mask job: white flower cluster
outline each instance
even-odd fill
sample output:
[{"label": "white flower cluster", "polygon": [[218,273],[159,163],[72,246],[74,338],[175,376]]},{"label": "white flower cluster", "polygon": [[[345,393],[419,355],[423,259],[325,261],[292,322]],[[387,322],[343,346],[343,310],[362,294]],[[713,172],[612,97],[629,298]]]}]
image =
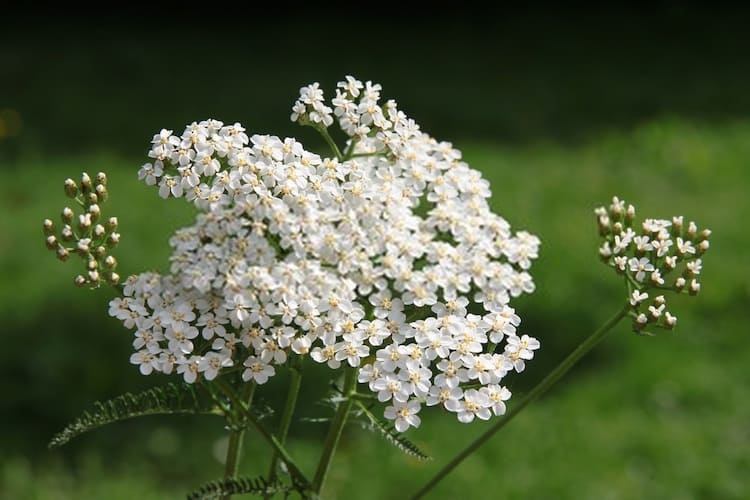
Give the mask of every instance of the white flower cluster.
[{"label": "white flower cluster", "polygon": [[233,370],[242,370],[242,379],[262,384],[291,356],[307,356],[336,370],[343,364],[359,371],[358,380],[390,405],[384,411],[400,431],[419,424],[420,405],[441,405],[464,422],[503,413],[510,393],[501,383],[507,372],[522,371],[540,342],[516,331],[521,321],[509,304],[510,298],[535,290],[528,269],[538,253],[539,239],[526,232],[513,233],[505,220],[488,209],[489,183],[460,159],[462,154],[448,143],[435,141],[398,110],[394,101],[379,106],[380,86],[348,77],[339,87],[330,108],[317,84],[302,88],[291,118],[324,132],[335,120],[349,137],[345,149],[328,158],[306,151],[297,140],[264,135],[248,136],[242,127],[211,120],[190,124],[179,137],[166,129],[155,135],[149,155],[153,160],[142,167],[138,176],[150,185],[158,185],[161,197],[185,197],[202,210],[193,226],[177,231],[172,240],[171,274],[163,276],[151,272],[128,278],[123,297],[111,301],[110,313],[136,332],[132,360],[144,374],[177,371],[190,383],[203,376],[207,381]]},{"label": "white flower cluster", "polygon": [[[700,284],[697,278],[702,268],[702,255],[708,250],[711,231],[707,229],[700,231],[692,220],[685,226],[683,216],[676,216],[671,219],[645,219],[638,230],[633,229],[635,221],[635,208],[615,196],[608,208],[600,207],[595,210],[600,234],[604,241],[598,252],[603,261],[628,278],[629,302],[633,308],[633,327],[636,332],[645,332],[645,328],[650,325],[671,329],[677,324],[677,318],[666,310],[666,302],[662,291],[686,292],[695,296],[700,290]],[[650,303],[648,290],[656,290],[657,294]]]}]

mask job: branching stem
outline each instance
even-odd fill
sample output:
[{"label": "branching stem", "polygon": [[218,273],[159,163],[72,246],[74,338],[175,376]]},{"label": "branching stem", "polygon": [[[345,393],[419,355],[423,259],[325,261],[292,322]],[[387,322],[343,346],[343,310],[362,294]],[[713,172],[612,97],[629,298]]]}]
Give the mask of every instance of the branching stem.
[{"label": "branching stem", "polygon": [[589,352],[621,319],[627,315],[631,308],[627,301],[622,308],[587,338],[572,352],[551,372],[517,403],[511,409],[505,416],[471,443],[447,464],[428,482],[417,492],[413,495],[412,500],[420,499],[431,490],[465,459],[487,442],[501,429],[507,424],[530,403],[546,392],[578,362],[582,356]]}]

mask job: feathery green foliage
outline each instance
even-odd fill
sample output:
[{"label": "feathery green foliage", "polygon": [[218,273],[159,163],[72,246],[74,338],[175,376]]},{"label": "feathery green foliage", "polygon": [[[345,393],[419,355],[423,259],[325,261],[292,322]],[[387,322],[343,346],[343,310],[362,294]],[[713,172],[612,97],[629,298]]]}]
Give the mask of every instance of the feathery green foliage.
[{"label": "feathery green foliage", "polygon": [[357,413],[359,413],[363,418],[359,420],[363,428],[378,432],[390,443],[405,453],[413,456],[421,460],[428,460],[432,458],[423,452],[413,443],[402,434],[397,431],[392,423],[381,419],[374,414],[359,400],[355,400],[358,409]]},{"label": "feathery green foliage", "polygon": [[201,486],[186,496],[188,500],[208,500],[236,494],[252,494],[260,496],[271,496],[277,493],[290,491],[290,487],[284,485],[278,481],[268,482],[263,476],[253,478],[227,478],[211,481]]},{"label": "feathery green foliage", "polygon": [[200,397],[195,387],[187,384],[169,383],[163,386],[151,388],[136,394],[126,393],[104,402],[95,402],[93,411],[86,411],[52,438],[49,444],[49,448],[61,446],[79,435],[110,423],[141,416],[163,414],[194,414],[223,415],[218,407],[209,399]]}]

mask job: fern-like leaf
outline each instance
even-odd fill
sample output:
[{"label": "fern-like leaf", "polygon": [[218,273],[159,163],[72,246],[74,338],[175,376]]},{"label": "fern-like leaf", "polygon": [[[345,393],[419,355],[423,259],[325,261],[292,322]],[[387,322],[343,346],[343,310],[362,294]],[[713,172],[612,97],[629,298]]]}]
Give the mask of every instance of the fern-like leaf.
[{"label": "fern-like leaf", "polygon": [[268,482],[264,477],[258,477],[254,478],[228,478],[211,481],[201,486],[186,496],[188,500],[208,500],[236,494],[252,494],[265,497],[273,495],[280,492],[286,492],[292,489],[278,481]]},{"label": "fern-like leaf", "polygon": [[354,401],[359,409],[361,414],[365,419],[360,421],[364,428],[380,433],[388,442],[392,444],[405,453],[416,457],[421,460],[427,460],[432,459],[428,455],[421,451],[417,446],[396,430],[392,423],[381,419],[374,414],[360,401]]},{"label": "fern-like leaf", "polygon": [[107,424],[139,416],[165,414],[210,414],[221,415],[220,411],[212,401],[201,398],[193,385],[169,383],[163,386],[152,388],[135,394],[127,393],[103,402],[95,402],[93,410],[85,412],[52,438],[49,444],[50,448],[61,446],[79,435]]}]

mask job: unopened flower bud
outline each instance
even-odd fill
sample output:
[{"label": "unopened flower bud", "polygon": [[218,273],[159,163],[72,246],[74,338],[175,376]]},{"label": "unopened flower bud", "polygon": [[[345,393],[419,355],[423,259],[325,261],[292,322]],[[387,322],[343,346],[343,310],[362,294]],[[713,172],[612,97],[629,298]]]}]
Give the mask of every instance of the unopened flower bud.
[{"label": "unopened flower bud", "polygon": [[116,268],[117,264],[116,258],[110,255],[110,256],[105,257],[104,264],[108,269],[112,270]]},{"label": "unopened flower bud", "polygon": [[106,255],[106,249],[105,247],[100,245],[95,248],[92,252],[95,258],[100,260],[104,258]]},{"label": "unopened flower bud", "polygon": [[709,240],[705,239],[698,243],[696,247],[698,255],[704,253],[709,249],[710,245]]},{"label": "unopened flower bud", "polygon": [[638,329],[642,328],[646,325],[648,321],[648,318],[643,312],[636,317],[635,321],[635,325]]},{"label": "unopened flower bud", "polygon": [[617,235],[621,234],[623,230],[623,226],[621,222],[615,222],[613,225],[613,233]]},{"label": "unopened flower bud", "polygon": [[56,255],[59,260],[64,262],[68,259],[69,255],[69,253],[67,249],[61,246],[57,248]]},{"label": "unopened flower bud", "polygon": [[68,224],[72,223],[74,216],[74,212],[68,207],[64,207],[62,211],[61,216],[63,223]]},{"label": "unopened flower bud", "polygon": [[600,236],[606,236],[609,234],[611,227],[609,216],[605,213],[606,214],[601,215],[597,218]]},{"label": "unopened flower bud", "polygon": [[98,218],[101,214],[101,210],[98,204],[93,204],[88,207],[88,211],[91,215],[94,220],[98,219]]},{"label": "unopened flower bud", "polygon": [[622,216],[624,209],[624,201],[620,201],[618,197],[613,197],[613,201],[609,208],[609,211],[613,218],[618,219]]},{"label": "unopened flower bud", "polygon": [[661,275],[660,271],[656,268],[650,275],[650,282],[654,285],[662,285],[664,284],[664,280]]},{"label": "unopened flower bud", "polygon": [[713,232],[709,229],[705,229],[701,231],[700,236],[700,240],[704,240],[709,238],[712,233]]},{"label": "unopened flower bud", "polygon": [[677,317],[672,315],[672,314],[667,311],[664,315],[664,328],[671,330],[672,329],[676,326],[677,322]]},{"label": "unopened flower bud", "polygon": [[702,269],[702,259],[696,259],[696,260],[688,262],[685,269],[684,274],[685,278],[692,278],[697,275],[699,275]]},{"label": "unopened flower bud", "polygon": [[48,236],[53,234],[54,232],[54,224],[52,220],[48,219],[44,219],[43,224],[44,233]]},{"label": "unopened flower bud", "polygon": [[83,214],[80,214],[78,218],[78,227],[80,231],[85,232],[91,227],[92,223],[91,218],[91,214],[87,213]]},{"label": "unopened flower bud", "polygon": [[93,284],[98,284],[100,280],[100,276],[98,271],[94,270],[92,270],[88,272],[88,277],[89,281]]},{"label": "unopened flower bud", "polygon": [[72,241],[74,238],[74,234],[71,226],[66,224],[62,229],[61,232],[61,236],[64,242],[65,241]]},{"label": "unopened flower bud", "polygon": [[689,294],[693,296],[697,295],[699,292],[701,287],[699,282],[694,279],[690,281]]},{"label": "unopened flower bud", "polygon": [[642,301],[648,298],[648,293],[638,290],[634,290],[631,295],[629,301],[632,306],[637,309]]},{"label": "unopened flower bud", "polygon": [[658,319],[661,315],[663,311],[665,306],[664,305],[656,306],[653,305],[648,307],[649,315],[649,320],[654,321]]},{"label": "unopened flower bud", "polygon": [[672,220],[672,232],[674,236],[679,236],[682,234],[683,224],[683,216],[675,216]]},{"label": "unopened flower bud", "polygon": [[687,283],[684,277],[678,277],[675,281],[674,288],[679,292],[683,290]]},{"label": "unopened flower bud", "polygon": [[83,287],[85,286],[87,282],[85,277],[81,275],[79,275],[75,277],[74,282],[77,287]]},{"label": "unopened flower bud", "polygon": [[90,270],[94,270],[98,269],[98,261],[95,259],[90,259],[87,263],[87,268]]},{"label": "unopened flower bud", "polygon": [[92,182],[90,177],[85,171],[82,175],[81,184],[80,183],[82,194],[86,194],[90,192],[92,188]]},{"label": "unopened flower bud", "polygon": [[69,178],[64,181],[64,189],[67,196],[71,198],[75,198],[78,193],[78,185],[71,179]]},{"label": "unopened flower bud", "polygon": [[111,217],[107,220],[106,225],[106,229],[109,231],[113,231],[117,229],[118,225],[118,218],[116,217]]},{"label": "unopened flower bud", "polygon": [[617,272],[621,274],[621,273],[625,273],[625,272],[627,268],[627,257],[625,256],[617,256],[613,258],[614,262],[614,268],[615,266]]},{"label": "unopened flower bud", "polygon": [[105,173],[103,172],[99,172],[96,176],[95,181],[97,185],[106,185],[107,183],[107,177]]},{"label": "unopened flower bud", "polygon": [[99,198],[95,192],[90,192],[88,193],[87,193],[84,199],[84,200],[88,206],[89,205],[95,204],[99,202]]},{"label": "unopened flower bud", "polygon": [[120,277],[118,273],[112,272],[107,277],[107,282],[111,285],[115,285],[120,281]]},{"label": "unopened flower bud", "polygon": [[45,242],[48,249],[52,250],[56,250],[58,245],[57,238],[53,235],[51,235],[46,238]]},{"label": "unopened flower bud", "polygon": [[105,185],[96,185],[95,192],[97,195],[100,202],[105,202],[108,197],[108,191]]},{"label": "unopened flower bud", "polygon": [[690,221],[688,225],[688,227],[686,235],[686,239],[691,239],[691,240],[695,238],[697,234],[697,226],[694,221]]},{"label": "unopened flower bud", "polygon": [[120,238],[120,234],[115,232],[112,232],[108,237],[106,243],[110,248],[112,248],[119,244]]},{"label": "unopened flower bud", "polygon": [[661,306],[665,304],[665,299],[663,295],[659,295],[654,298],[654,304],[657,306]]},{"label": "unopened flower bud", "polygon": [[90,238],[83,238],[78,241],[76,248],[77,253],[83,257],[85,257],[89,254],[90,250],[89,243],[90,245]]},{"label": "unopened flower bud", "polygon": [[631,203],[627,208],[625,214],[625,220],[628,226],[630,226],[634,220],[636,215],[636,211],[634,206]]},{"label": "unopened flower bud", "polygon": [[96,224],[94,227],[92,235],[98,239],[102,237],[106,234],[106,231],[104,227],[100,224]]}]

